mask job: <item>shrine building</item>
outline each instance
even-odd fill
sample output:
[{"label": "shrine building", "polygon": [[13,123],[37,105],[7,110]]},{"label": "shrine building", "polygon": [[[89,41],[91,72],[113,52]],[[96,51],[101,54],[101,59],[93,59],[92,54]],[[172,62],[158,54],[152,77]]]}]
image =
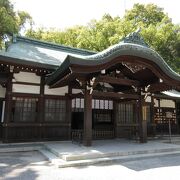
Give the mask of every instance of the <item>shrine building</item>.
[{"label": "shrine building", "polygon": [[170,125],[172,134],[180,134],[180,75],[174,72],[167,64],[159,54],[148,46],[138,32],[135,32],[130,34],[115,45],[101,52],[95,52],[83,49],[74,48],[41,41],[19,36],[13,36],[12,41],[6,44],[6,50],[0,50],[0,140],[5,143],[10,142],[20,142],[58,140],[58,141],[69,140],[76,140],[81,141],[84,146],[92,146],[93,140],[100,139],[108,139],[121,138],[136,139],[143,143],[147,142],[148,138],[168,134]]}]

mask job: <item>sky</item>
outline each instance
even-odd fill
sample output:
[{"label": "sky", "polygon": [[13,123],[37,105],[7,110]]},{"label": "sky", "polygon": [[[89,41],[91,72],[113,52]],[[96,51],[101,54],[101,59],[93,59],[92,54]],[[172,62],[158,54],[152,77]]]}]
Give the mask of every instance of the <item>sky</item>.
[{"label": "sky", "polygon": [[122,17],[125,11],[125,9],[128,10],[132,8],[134,3],[140,3],[144,4],[153,3],[164,9],[164,12],[167,13],[174,23],[180,23],[180,14],[179,10],[180,4],[180,0],[9,0],[13,3],[16,10],[22,10],[28,12],[32,17],[35,23],[36,27],[41,27],[52,28],[50,27],[61,29],[67,28],[76,25],[85,25],[93,19],[100,19],[105,13],[109,13],[112,16],[118,16]]}]

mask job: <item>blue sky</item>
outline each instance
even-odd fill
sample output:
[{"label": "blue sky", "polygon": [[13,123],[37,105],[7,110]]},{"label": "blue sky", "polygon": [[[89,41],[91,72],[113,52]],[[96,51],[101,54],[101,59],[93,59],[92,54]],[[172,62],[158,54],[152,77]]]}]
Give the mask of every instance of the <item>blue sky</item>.
[{"label": "blue sky", "polygon": [[162,8],[164,8],[164,10],[172,19],[174,23],[180,23],[180,15],[179,10],[180,4],[180,0],[11,0],[17,10],[24,10],[30,13],[34,20],[37,27],[44,27],[51,28],[49,27],[62,28],[60,29],[70,27],[76,25],[84,25],[88,23],[92,19],[99,19],[104,15],[102,14],[108,13],[113,16],[117,16],[117,15],[122,17],[126,9],[131,9],[134,3],[141,3],[145,4],[152,3],[156,4]]}]

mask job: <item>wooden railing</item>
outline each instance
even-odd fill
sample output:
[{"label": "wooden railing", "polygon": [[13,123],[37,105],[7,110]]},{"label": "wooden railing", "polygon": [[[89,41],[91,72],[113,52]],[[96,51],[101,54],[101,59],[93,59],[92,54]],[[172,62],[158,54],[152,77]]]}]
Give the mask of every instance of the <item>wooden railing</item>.
[{"label": "wooden railing", "polygon": [[115,137],[115,133],[114,130],[93,130],[93,135],[92,133],[93,139],[97,140],[95,139],[113,139]]},{"label": "wooden railing", "polygon": [[73,143],[76,143],[81,144],[83,139],[83,130],[82,129],[78,130],[80,129],[75,129],[71,131],[71,138]]},{"label": "wooden railing", "polygon": [[[165,123],[160,123],[162,124],[157,124],[156,126],[156,130],[157,134],[165,135],[169,134],[169,124]],[[178,134],[179,130],[178,132],[178,125],[176,124],[172,124],[170,125],[171,131],[171,133],[174,134]]]},{"label": "wooden railing", "polygon": [[[106,130],[102,129],[104,130],[92,130],[92,139],[96,140],[100,139],[98,140],[103,139],[113,139],[115,136],[114,128],[113,130]],[[81,129],[82,130],[76,129],[75,129],[71,131],[71,134],[72,142],[75,143],[81,144],[83,140],[83,130]]]}]

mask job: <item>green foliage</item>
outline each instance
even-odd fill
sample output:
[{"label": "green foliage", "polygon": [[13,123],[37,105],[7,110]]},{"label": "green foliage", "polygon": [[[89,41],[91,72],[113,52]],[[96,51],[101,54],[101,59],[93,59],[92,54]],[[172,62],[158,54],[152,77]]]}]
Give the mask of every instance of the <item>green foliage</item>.
[{"label": "green foliage", "polygon": [[163,20],[166,16],[166,14],[164,13],[162,8],[160,8],[153,4],[149,4],[145,6],[146,5],[140,4],[135,4],[132,10],[126,12],[125,17],[124,17],[126,21],[131,21],[136,25],[143,25],[144,27],[148,27],[150,25],[155,25]]},{"label": "green foliage", "polygon": [[32,20],[31,16],[27,13],[23,11],[21,11],[15,12],[14,9],[13,5],[11,4],[9,0],[0,0],[0,49],[3,45],[3,40],[8,37],[7,36],[12,34],[15,33],[19,33],[21,29],[25,27],[23,26],[28,22],[32,24]]},{"label": "green foliage", "polygon": [[93,20],[86,26],[77,26],[61,31],[54,29],[49,29],[49,30],[41,28],[35,31],[31,29],[27,31],[27,36],[30,37],[57,43],[71,46],[81,48],[88,49],[96,51],[101,51],[119,42],[122,38],[126,36],[130,33],[140,28],[142,29],[141,34],[147,43],[160,54],[171,67],[180,74],[180,25],[176,25],[172,23],[171,19],[164,13],[162,9],[155,5],[151,4],[145,5],[139,4],[135,4],[133,8],[127,12],[123,18],[117,17],[112,17],[108,14],[104,15],[100,21]]}]

